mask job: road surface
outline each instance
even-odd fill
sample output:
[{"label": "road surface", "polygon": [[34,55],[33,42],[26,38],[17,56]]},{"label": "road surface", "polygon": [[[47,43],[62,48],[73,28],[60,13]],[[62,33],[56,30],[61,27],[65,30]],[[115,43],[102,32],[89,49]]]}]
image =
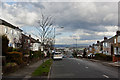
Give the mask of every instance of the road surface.
[{"label": "road surface", "polygon": [[50,78],[118,78],[118,69],[113,67],[105,66],[104,65],[100,63],[94,62],[84,59],[69,58],[65,58],[62,60],[58,60],[54,61],[52,66],[51,71]]}]

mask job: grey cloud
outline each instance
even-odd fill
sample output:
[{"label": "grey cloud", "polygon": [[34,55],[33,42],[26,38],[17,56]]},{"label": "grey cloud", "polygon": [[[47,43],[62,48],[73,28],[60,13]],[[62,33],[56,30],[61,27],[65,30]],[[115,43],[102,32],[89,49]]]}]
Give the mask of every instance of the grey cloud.
[{"label": "grey cloud", "polygon": [[[105,31],[105,28],[103,27],[102,26],[111,25],[117,25],[117,3],[104,2],[94,3],[90,2],[92,3],[86,3],[80,2],[76,3],[59,2],[55,3],[57,2],[42,2],[44,3],[40,2],[19,2],[17,3],[16,4],[17,8],[18,6],[18,10],[20,7],[20,11],[22,9],[26,11],[27,10],[29,12],[34,12],[38,15],[40,16],[42,10],[43,12],[44,13],[48,15],[52,15],[55,19],[55,21],[56,25],[65,27],[65,29],[69,31],[74,31],[72,30],[76,31],[78,29],[82,29],[96,31]],[[19,15],[19,12],[15,12],[13,8],[14,7],[9,8],[12,9],[7,11],[11,14],[18,15]],[[5,8],[4,5],[3,8]],[[99,25],[103,25],[101,26]]]},{"label": "grey cloud", "polygon": [[[96,31],[105,31],[105,28],[101,26],[100,28],[100,25],[106,26],[111,25],[117,25],[117,8],[116,3],[111,3],[107,2],[109,3],[93,3],[89,5],[89,2],[86,7],[86,3],[76,3],[76,4],[81,6],[78,9],[74,8],[75,4],[73,3],[46,3],[47,6],[43,5],[45,6],[45,9],[47,9],[46,13],[51,14],[54,16],[55,16],[56,24],[60,26],[64,26],[66,29],[67,30],[73,31],[74,30],[80,29],[84,29]],[[107,16],[110,14],[114,15],[112,16]],[[90,8],[89,7],[93,5],[94,7]],[[91,8],[94,8],[95,7],[95,10]],[[110,17],[111,17],[113,18],[111,19]],[[95,11],[92,11],[93,10]]]},{"label": "grey cloud", "polygon": [[[80,36],[82,41],[83,40],[100,39],[104,38],[102,37],[104,36],[99,36],[95,35],[95,32],[105,32],[107,31],[105,27],[104,29],[104,26],[108,26],[117,25],[118,11],[117,12],[118,8],[117,10],[118,3],[106,2],[92,3],[85,3],[81,2],[77,3],[69,2],[36,2],[19,2],[21,3],[16,3],[17,10],[12,7],[12,6],[8,8],[3,4],[3,10],[6,9],[7,9],[8,13],[14,16],[19,16],[21,13],[20,9],[21,10],[27,12],[25,13],[29,13],[33,12],[37,14],[39,16],[34,20],[40,19],[41,11],[47,15],[52,15],[55,22],[54,26],[55,25],[56,25],[64,27],[63,33],[65,30],[65,32],[69,31],[70,32],[74,32],[79,29],[85,30],[83,31],[86,33],[88,33],[92,35]],[[24,18],[21,19],[16,21],[19,24],[25,24],[26,26],[30,25],[25,22],[24,23]],[[32,17],[32,16],[33,15],[29,16]],[[34,24],[36,24],[35,22]]]}]

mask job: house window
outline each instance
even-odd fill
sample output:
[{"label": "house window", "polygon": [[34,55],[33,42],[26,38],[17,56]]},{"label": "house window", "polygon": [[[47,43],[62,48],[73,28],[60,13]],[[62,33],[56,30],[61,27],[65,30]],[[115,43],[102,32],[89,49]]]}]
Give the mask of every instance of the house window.
[{"label": "house window", "polygon": [[5,33],[7,33],[7,28],[5,28]]},{"label": "house window", "polygon": [[114,40],[114,43],[116,43],[116,37]]},{"label": "house window", "polygon": [[8,46],[11,47],[14,45],[11,43],[9,43]]},{"label": "house window", "polygon": [[108,45],[108,43],[106,42],[102,44],[104,45],[102,46],[107,47]]},{"label": "house window", "polygon": [[116,55],[120,55],[120,48],[116,47],[115,49],[114,47],[114,54]]},{"label": "house window", "polygon": [[120,55],[120,48],[118,48],[118,55]]},{"label": "house window", "polygon": [[114,53],[116,56],[117,52],[116,48],[114,48],[114,49]]},{"label": "house window", "polygon": [[13,30],[11,30],[11,34],[13,34]]},{"label": "house window", "polygon": [[117,41],[120,42],[120,37],[119,35]]},{"label": "house window", "polygon": [[108,43],[105,43],[105,47],[109,46],[108,45]]},{"label": "house window", "polygon": [[92,48],[90,48],[90,51],[92,51]]},{"label": "house window", "polygon": [[28,43],[30,43],[30,40],[28,40]]},{"label": "house window", "polygon": [[17,31],[14,31],[15,34],[17,34]]}]

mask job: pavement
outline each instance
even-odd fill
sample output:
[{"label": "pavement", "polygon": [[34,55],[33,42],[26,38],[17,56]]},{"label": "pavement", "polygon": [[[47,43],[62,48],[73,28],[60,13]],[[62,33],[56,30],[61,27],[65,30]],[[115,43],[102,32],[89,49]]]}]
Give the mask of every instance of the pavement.
[{"label": "pavement", "polygon": [[120,62],[116,62],[108,61],[104,61],[92,59],[87,59],[94,62],[98,62],[108,66],[119,67],[120,67]]},{"label": "pavement", "polygon": [[52,67],[51,70],[50,78],[53,79],[63,79],[63,80],[67,78],[70,79],[82,79],[87,78],[87,79],[89,78],[94,79],[92,78],[96,79],[100,78],[101,79],[105,79],[109,78],[113,79],[117,79],[119,78],[118,74],[119,76],[119,70],[120,69],[109,66],[106,66],[102,64],[95,61],[94,62],[89,60],[83,59],[69,58],[65,58],[62,60],[53,61]]},{"label": "pavement", "polygon": [[[13,73],[11,73],[5,76],[2,76],[2,79],[5,80],[27,80],[33,76],[31,76],[32,72],[33,72],[42,64],[42,60],[41,60],[37,61],[37,62],[24,67],[25,68],[22,68]],[[48,59],[43,60],[46,61]]]}]

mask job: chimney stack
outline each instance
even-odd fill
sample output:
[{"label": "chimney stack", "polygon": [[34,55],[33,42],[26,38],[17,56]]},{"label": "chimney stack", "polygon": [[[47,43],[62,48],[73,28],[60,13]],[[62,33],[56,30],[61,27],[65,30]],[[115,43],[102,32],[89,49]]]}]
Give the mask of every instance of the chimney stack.
[{"label": "chimney stack", "polygon": [[101,43],[99,42],[101,41],[97,41],[97,44]]},{"label": "chimney stack", "polygon": [[104,37],[104,40],[107,40],[107,37]]},{"label": "chimney stack", "polygon": [[116,33],[116,35],[120,35],[120,31],[119,29]]},{"label": "chimney stack", "polygon": [[39,42],[39,39],[36,40]]},{"label": "chimney stack", "polygon": [[31,35],[29,35],[29,38],[31,38]]}]

